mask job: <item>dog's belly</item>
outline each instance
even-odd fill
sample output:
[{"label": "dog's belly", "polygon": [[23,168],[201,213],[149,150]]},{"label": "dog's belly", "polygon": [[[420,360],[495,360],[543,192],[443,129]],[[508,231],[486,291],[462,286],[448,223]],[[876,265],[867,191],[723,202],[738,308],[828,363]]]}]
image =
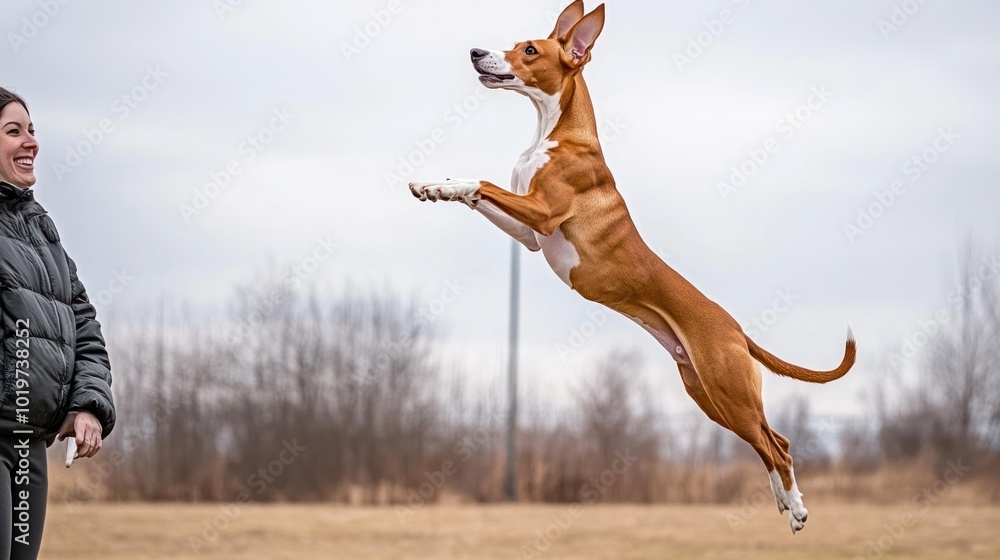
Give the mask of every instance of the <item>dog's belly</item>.
[{"label": "dog's belly", "polygon": [[[536,238],[548,263],[555,273],[569,286],[573,288],[570,278],[570,272],[580,264],[580,256],[573,244],[566,239],[560,227],[552,236],[546,236],[536,233]],[[623,313],[651,334],[669,353],[676,362],[689,365],[692,361],[680,340],[670,327],[655,327],[646,323],[639,318],[627,313]]]},{"label": "dog's belly", "polygon": [[687,352],[677,336],[669,327],[665,329],[657,329],[645,323],[640,319],[636,317],[628,316],[634,321],[652,335],[670,354],[675,361],[682,364],[690,364],[691,360]]},{"label": "dog's belly", "polygon": [[570,271],[581,263],[578,251],[565,237],[560,227],[550,236],[545,236],[535,232],[536,238],[548,263],[553,270],[568,286],[573,287],[570,278]]}]

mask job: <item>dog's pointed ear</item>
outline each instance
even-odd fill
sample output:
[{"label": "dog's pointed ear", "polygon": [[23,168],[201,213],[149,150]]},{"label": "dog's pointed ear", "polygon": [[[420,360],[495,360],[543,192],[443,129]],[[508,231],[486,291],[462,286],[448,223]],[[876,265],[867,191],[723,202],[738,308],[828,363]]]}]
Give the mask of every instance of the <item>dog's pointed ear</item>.
[{"label": "dog's pointed ear", "polygon": [[564,9],[564,10],[558,18],[554,30],[548,39],[562,39],[571,30],[573,26],[583,18],[584,14],[584,7],[583,0],[576,0]]},{"label": "dog's pointed ear", "polygon": [[562,41],[564,50],[569,56],[571,66],[580,67],[589,62],[591,55],[591,50],[603,29],[605,21],[605,5],[601,4],[593,11],[582,18],[574,25]]}]

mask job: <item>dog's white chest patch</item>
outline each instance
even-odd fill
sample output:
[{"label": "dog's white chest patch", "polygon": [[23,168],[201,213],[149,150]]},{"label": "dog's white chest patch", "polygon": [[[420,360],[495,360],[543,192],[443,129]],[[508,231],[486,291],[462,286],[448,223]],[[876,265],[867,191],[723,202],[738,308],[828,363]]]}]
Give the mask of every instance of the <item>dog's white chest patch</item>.
[{"label": "dog's white chest patch", "polygon": [[536,108],[538,120],[535,136],[531,145],[520,157],[512,172],[512,191],[520,196],[527,194],[531,186],[531,182],[535,175],[550,159],[549,151],[556,148],[559,144],[555,141],[549,139],[555,128],[562,114],[560,103],[561,94],[548,95],[534,88],[525,88],[523,92],[531,99]]},{"label": "dog's white chest patch", "polygon": [[575,247],[565,237],[561,229],[557,229],[552,236],[545,236],[535,232],[536,238],[548,263],[553,270],[566,284],[572,288],[570,277],[570,271],[580,264],[580,257]]},{"label": "dog's white chest patch", "polygon": [[554,141],[543,141],[539,145],[523,153],[513,171],[512,182],[513,192],[522,196],[528,193],[533,178],[537,172],[541,168],[551,160],[548,151],[558,146],[558,142]]}]

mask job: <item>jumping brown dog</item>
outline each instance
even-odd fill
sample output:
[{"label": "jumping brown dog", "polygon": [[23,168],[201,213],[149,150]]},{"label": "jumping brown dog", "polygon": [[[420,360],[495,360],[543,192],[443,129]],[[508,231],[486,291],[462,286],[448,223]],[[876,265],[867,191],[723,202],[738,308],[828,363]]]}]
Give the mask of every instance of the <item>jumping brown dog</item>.
[{"label": "jumping brown dog", "polygon": [[846,375],[856,360],[854,334],[849,334],[844,359],[836,369],[820,373],[782,361],[750,340],[735,319],[665,263],[641,239],[604,160],[592,104],[582,73],[605,22],[604,4],[585,16],[582,0],[578,0],[565,9],[548,39],[520,42],[510,51],[471,50],[472,61],[484,86],[512,90],[530,97],[538,112],[538,129],[532,146],[521,156],[513,172],[512,192],[485,181],[448,180],[440,183],[412,183],[409,190],[423,201],[460,201],[475,209],[530,250],[541,251],[557,275],[583,297],[602,304],[630,318],[647,330],[668,350],[678,365],[687,392],[713,421],[730,430],[754,447],[767,469],[780,514],[789,509],[793,534],[804,527],[808,514],[796,484],[788,440],[767,425],[761,398],[761,378],[755,359],[774,373],[808,382],[825,383]]}]

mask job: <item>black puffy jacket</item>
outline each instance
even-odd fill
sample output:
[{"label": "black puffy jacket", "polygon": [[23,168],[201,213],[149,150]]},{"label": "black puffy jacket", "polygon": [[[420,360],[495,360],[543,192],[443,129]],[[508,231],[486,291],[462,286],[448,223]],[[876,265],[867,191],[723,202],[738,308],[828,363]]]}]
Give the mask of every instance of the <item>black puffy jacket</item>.
[{"label": "black puffy jacket", "polygon": [[53,222],[44,209],[36,202],[30,189],[22,189],[0,181],[0,311],[2,350],[2,390],[0,394],[0,433],[11,436],[18,430],[30,430],[33,437],[45,437],[50,445],[68,412],[78,410],[90,412],[100,421],[105,438],[115,425],[115,412],[112,398],[110,365],[100,325],[77,273],[75,263],[66,255]]}]

